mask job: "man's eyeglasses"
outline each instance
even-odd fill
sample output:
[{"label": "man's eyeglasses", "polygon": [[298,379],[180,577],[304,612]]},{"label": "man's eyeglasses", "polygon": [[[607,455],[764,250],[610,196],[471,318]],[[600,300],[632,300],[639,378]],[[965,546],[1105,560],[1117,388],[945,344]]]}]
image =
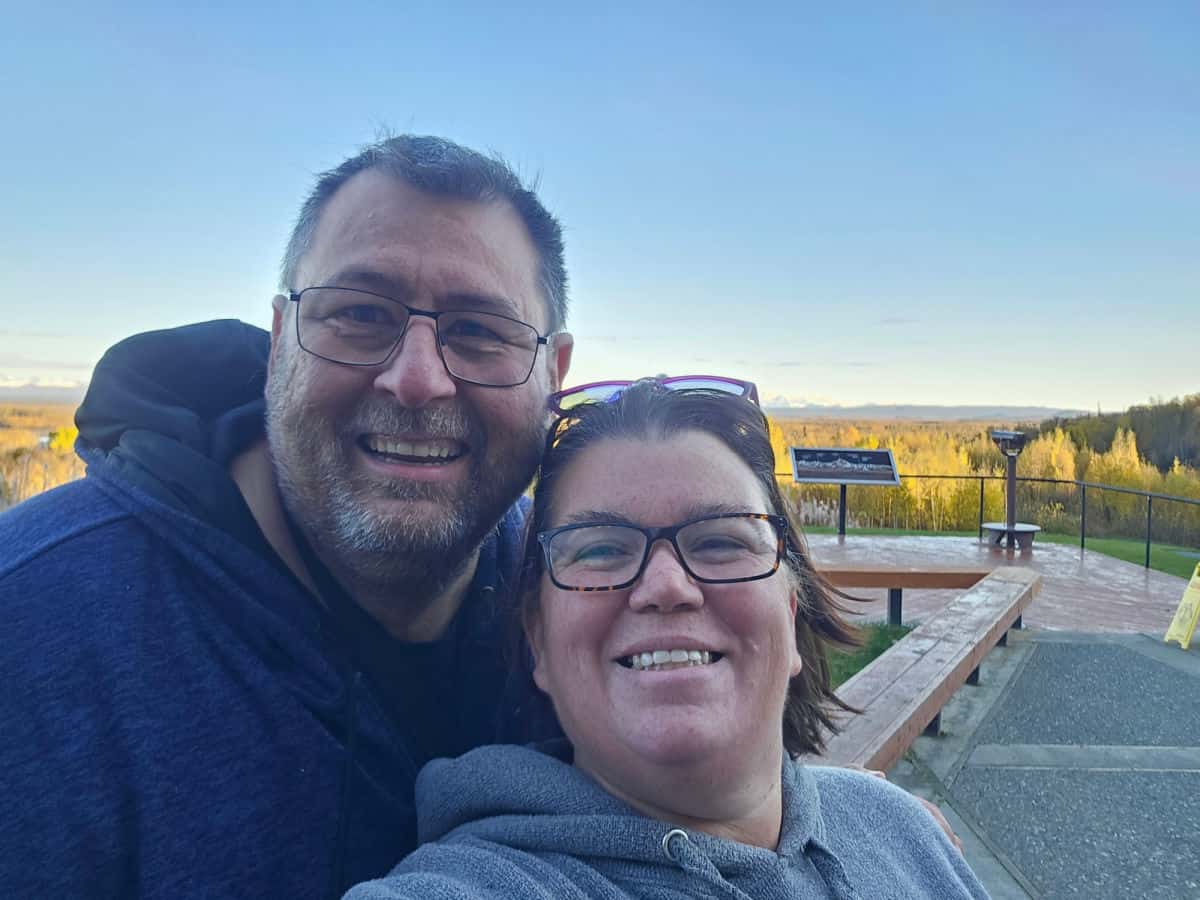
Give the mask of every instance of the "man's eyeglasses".
[{"label": "man's eyeglasses", "polygon": [[[561,416],[569,415],[571,409],[583,403],[611,401],[636,382],[625,380],[607,380],[577,386],[552,394],[549,399],[550,409]],[[721,376],[688,375],[652,379],[657,383],[671,390],[714,390],[745,398],[759,406],[759,401],[756,386],[751,382]]]},{"label": "man's eyeglasses", "polygon": [[449,375],[461,381],[484,386],[508,387],[526,383],[533,369],[539,345],[548,344],[549,336],[539,334],[533,326],[510,317],[478,311],[429,311],[417,309],[392,298],[357,289],[317,286],[288,294],[288,299],[297,304],[296,327],[299,347],[325,360],[351,366],[378,366],[386,362],[398,347],[412,317],[426,317],[434,321],[439,355]]},{"label": "man's eyeglasses", "polygon": [[670,527],[644,528],[622,523],[595,523],[573,524],[540,532],[537,536],[551,580],[559,589],[592,592],[621,590],[634,584],[645,570],[652,545],[659,540],[670,541],[684,570],[697,581],[717,584],[753,581],[774,575],[785,553],[786,519],[779,516],[755,513],[729,513],[695,518]]}]

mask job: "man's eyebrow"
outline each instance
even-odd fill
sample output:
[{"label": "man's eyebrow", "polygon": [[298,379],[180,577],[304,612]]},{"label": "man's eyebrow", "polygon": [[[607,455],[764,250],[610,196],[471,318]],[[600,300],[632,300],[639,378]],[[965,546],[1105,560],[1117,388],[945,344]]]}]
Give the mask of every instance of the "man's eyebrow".
[{"label": "man's eyebrow", "polygon": [[377,270],[352,266],[338,271],[327,282],[327,286],[352,287],[376,292],[395,299],[402,299],[408,296],[410,289],[408,281],[402,276],[387,275]]},{"label": "man's eyebrow", "polygon": [[440,304],[441,308],[450,309],[467,309],[491,312],[506,316],[523,321],[522,312],[513,301],[503,296],[472,292],[453,292],[444,296]]},{"label": "man's eyebrow", "polygon": [[[352,266],[337,271],[326,284],[330,286],[356,288],[378,293],[397,300],[406,301],[411,297],[412,291],[410,283],[403,275],[388,275],[374,269]],[[457,291],[444,295],[437,300],[436,309],[474,310],[491,312],[524,321],[521,311],[513,301],[503,296],[469,291]]]}]

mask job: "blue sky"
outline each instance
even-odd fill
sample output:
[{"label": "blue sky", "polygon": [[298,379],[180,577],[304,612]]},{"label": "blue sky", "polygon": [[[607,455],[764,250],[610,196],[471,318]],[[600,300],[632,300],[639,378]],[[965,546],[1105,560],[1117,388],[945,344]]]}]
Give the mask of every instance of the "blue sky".
[{"label": "blue sky", "polygon": [[572,381],[667,372],[732,374],[756,380],[764,397],[835,403],[1009,403],[1109,409],[1200,390],[1200,10],[1195,3],[1107,4],[864,4],[835,14],[797,3],[704,11],[699,6],[374,4],[220,4],[192,11],[126,4],[10,10],[0,40],[0,128],[5,164],[0,170],[0,383],[84,381],[105,346],[135,331],[230,315],[265,326],[286,233],[315,173],[336,164],[383,127],[444,135],[501,154],[540,183],[543,200],[565,223],[577,350]]}]

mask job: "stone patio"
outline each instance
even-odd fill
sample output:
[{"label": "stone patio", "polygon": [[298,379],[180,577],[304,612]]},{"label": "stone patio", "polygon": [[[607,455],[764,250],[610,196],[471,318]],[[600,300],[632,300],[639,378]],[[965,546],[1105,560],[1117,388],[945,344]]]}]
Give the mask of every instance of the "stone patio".
[{"label": "stone patio", "polygon": [[[1024,616],[1025,627],[1090,632],[1164,634],[1185,591],[1187,580],[1077,547],[1036,542],[1029,551],[1017,552],[993,548],[972,537],[856,536],[852,533],[843,538],[833,535],[813,535],[806,538],[818,569],[822,567],[889,566],[973,567],[1022,566],[1033,568],[1043,575],[1042,590]],[[905,621],[918,619],[940,608],[960,591],[932,590],[904,590],[903,613]],[[852,605],[853,611],[865,621],[887,618],[886,590],[858,589],[850,592],[871,602]]]}]

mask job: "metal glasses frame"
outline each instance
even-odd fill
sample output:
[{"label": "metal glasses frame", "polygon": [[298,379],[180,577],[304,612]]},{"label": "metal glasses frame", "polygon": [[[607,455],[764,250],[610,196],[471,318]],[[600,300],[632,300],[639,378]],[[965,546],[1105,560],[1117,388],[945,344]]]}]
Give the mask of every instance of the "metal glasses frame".
[{"label": "metal glasses frame", "polygon": [[[306,352],[319,358],[336,364],[355,367],[378,367],[388,362],[402,342],[413,317],[424,317],[433,320],[437,339],[436,344],[439,357],[447,373],[458,381],[485,387],[514,387],[527,382],[536,364],[539,346],[547,345],[553,334],[542,335],[530,324],[511,317],[489,312],[480,314],[497,317],[527,327],[536,338],[528,369],[521,380],[497,384],[478,381],[458,374],[452,370],[444,355],[442,338],[438,321],[441,316],[452,313],[472,313],[472,310],[452,310],[430,311],[413,307],[392,297],[365,290],[327,285],[313,285],[298,291],[289,291],[286,299],[297,304],[296,327],[297,344]],[[408,318],[396,340],[378,362],[348,362],[320,354],[305,346],[300,334],[300,302],[304,294],[314,290],[333,290],[359,294],[395,303],[405,310]]]},{"label": "metal glasses frame", "polygon": [[[787,520],[781,516],[759,513],[725,513],[696,517],[675,525],[655,528],[644,528],[624,522],[592,522],[571,524],[539,532],[536,538],[543,552],[544,564],[553,584],[561,590],[581,592],[607,592],[625,589],[638,581],[644,572],[653,546],[659,540],[669,540],[684,571],[698,582],[712,584],[742,583],[770,577],[778,570],[786,550]],[[776,534],[776,558],[770,570],[758,575],[727,579],[715,579],[699,575],[691,569],[677,541],[677,535],[680,530],[699,522],[728,518],[756,519],[771,522]],[[554,569],[550,552],[550,542],[560,533],[592,527],[621,527],[640,532],[647,537],[642,559],[634,575],[621,583],[604,586],[570,586],[559,581]]]}]

